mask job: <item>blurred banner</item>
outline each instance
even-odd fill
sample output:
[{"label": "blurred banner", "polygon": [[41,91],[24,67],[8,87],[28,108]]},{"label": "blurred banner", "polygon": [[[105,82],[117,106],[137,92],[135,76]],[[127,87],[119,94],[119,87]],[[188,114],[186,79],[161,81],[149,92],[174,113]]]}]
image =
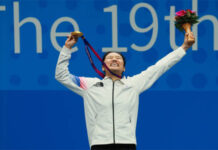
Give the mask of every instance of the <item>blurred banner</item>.
[{"label": "blurred banner", "polygon": [[[86,38],[102,57],[106,51],[122,51],[127,60],[125,76],[131,76],[141,72],[175,49],[183,44],[184,34],[176,29],[174,23],[175,12],[184,9],[193,9],[199,16],[199,24],[193,26],[192,30],[196,38],[196,42],[183,59],[165,74],[146,92],[141,95],[138,126],[137,131],[138,149],[156,149],[160,150],[175,149],[190,149],[213,150],[218,149],[218,109],[218,91],[218,0],[213,0],[16,0],[0,0],[0,150],[26,149],[88,149],[88,141],[86,133],[82,99],[64,87],[55,80],[54,75],[59,52],[63,46],[67,35],[74,30],[83,32]],[[78,76],[94,77],[98,76],[92,68],[86,55],[83,42],[80,38],[74,48],[70,62],[70,72]],[[101,70],[101,65],[96,58],[97,67]]]},{"label": "blurred banner", "polygon": [[[58,90],[62,89],[54,79],[54,72],[57,59],[59,53],[68,33],[77,30],[82,31],[86,37],[97,51],[101,54],[110,50],[122,52],[127,56],[127,67],[125,75],[130,76],[141,72],[171,51],[181,45],[183,41],[184,35],[175,28],[174,23],[175,12],[184,9],[191,9],[197,11],[200,23],[193,26],[193,31],[196,36],[196,44],[188,51],[187,55],[181,62],[158,81],[158,85],[153,90],[216,90],[218,86],[218,72],[217,68],[218,60],[218,27],[217,12],[218,2],[214,0],[170,0],[166,1],[150,0],[145,1],[121,0],[119,1],[83,0],[23,0],[19,1],[5,0],[0,0],[0,15],[1,19],[0,30],[0,68],[1,72],[0,77],[0,90]],[[84,46],[81,39],[74,48],[75,52],[72,55],[70,67],[73,74],[87,76],[98,76],[92,69],[84,50]]]}]

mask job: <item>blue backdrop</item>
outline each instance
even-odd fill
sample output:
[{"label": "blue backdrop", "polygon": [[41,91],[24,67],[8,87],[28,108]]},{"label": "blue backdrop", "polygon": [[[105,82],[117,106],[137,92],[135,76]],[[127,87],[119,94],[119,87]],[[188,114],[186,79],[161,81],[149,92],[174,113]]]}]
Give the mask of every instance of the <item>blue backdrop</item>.
[{"label": "blue backdrop", "polygon": [[[184,37],[182,33],[175,29],[173,20],[176,11],[183,9],[191,9],[197,11],[200,21],[198,25],[194,25],[192,29],[196,37],[196,44],[188,51],[186,56],[179,63],[166,73],[147,91],[140,96],[140,102],[137,127],[138,150],[168,150],[185,150],[189,149],[202,150],[213,150],[218,149],[218,54],[218,0],[111,0],[0,0],[0,150],[36,150],[40,149],[47,150],[89,149],[85,123],[83,102],[82,98],[60,85],[54,78],[55,67],[59,53],[68,33],[75,30],[81,30],[87,39],[102,57],[107,50],[122,51],[127,59],[125,76],[129,76],[139,73],[182,44]],[[84,45],[81,38],[74,48],[70,62],[70,72],[76,75],[93,77],[97,76],[91,66],[84,50]],[[95,61],[101,69],[100,64],[96,59]]]}]

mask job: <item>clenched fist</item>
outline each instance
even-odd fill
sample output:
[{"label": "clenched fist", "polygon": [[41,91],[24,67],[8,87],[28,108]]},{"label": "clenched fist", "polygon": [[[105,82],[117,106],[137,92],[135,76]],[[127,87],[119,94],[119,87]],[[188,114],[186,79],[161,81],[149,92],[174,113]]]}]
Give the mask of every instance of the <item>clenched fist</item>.
[{"label": "clenched fist", "polygon": [[75,45],[78,39],[78,37],[76,36],[70,35],[66,36],[68,37],[66,41],[65,42],[65,46],[70,49]]},{"label": "clenched fist", "polygon": [[184,42],[182,46],[183,49],[187,51],[195,42],[195,38],[193,32],[188,32],[190,33],[185,33]]}]

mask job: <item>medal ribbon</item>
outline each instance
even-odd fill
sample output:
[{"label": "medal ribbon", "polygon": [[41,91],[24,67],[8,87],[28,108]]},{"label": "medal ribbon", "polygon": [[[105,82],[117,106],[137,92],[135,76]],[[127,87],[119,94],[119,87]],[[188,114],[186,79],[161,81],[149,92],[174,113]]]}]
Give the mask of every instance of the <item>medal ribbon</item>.
[{"label": "medal ribbon", "polygon": [[103,78],[105,77],[105,74],[98,70],[95,65],[92,59],[89,49],[90,48],[95,55],[101,62],[104,67],[113,75],[119,78],[123,78],[122,77],[112,72],[103,61],[96,51],[94,49],[85,38],[84,36],[80,37],[83,39],[85,45],[85,49],[91,64],[94,70]]}]

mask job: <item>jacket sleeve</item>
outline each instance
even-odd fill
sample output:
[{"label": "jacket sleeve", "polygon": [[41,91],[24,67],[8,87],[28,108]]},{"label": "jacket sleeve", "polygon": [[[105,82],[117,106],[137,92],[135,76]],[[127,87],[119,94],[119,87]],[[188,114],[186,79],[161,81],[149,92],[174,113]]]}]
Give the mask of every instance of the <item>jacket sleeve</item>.
[{"label": "jacket sleeve", "polygon": [[144,71],[143,71],[139,74],[136,75],[132,77],[130,77],[130,81],[135,89],[140,93],[151,87],[156,80],[164,73],[178,62],[181,60],[186,53],[184,49],[181,47],[179,47],[179,48],[170,53],[166,56],[160,60],[155,64],[151,66]]},{"label": "jacket sleeve", "polygon": [[80,95],[81,96],[83,96],[84,92],[88,87],[88,78],[82,77],[78,77],[74,75],[70,74],[69,70],[68,69],[69,61],[71,57],[71,53],[72,53],[70,49],[69,49],[64,46],[61,51],[59,55],[58,61],[56,66],[55,75],[55,79],[57,80],[62,84],[74,92]]}]

